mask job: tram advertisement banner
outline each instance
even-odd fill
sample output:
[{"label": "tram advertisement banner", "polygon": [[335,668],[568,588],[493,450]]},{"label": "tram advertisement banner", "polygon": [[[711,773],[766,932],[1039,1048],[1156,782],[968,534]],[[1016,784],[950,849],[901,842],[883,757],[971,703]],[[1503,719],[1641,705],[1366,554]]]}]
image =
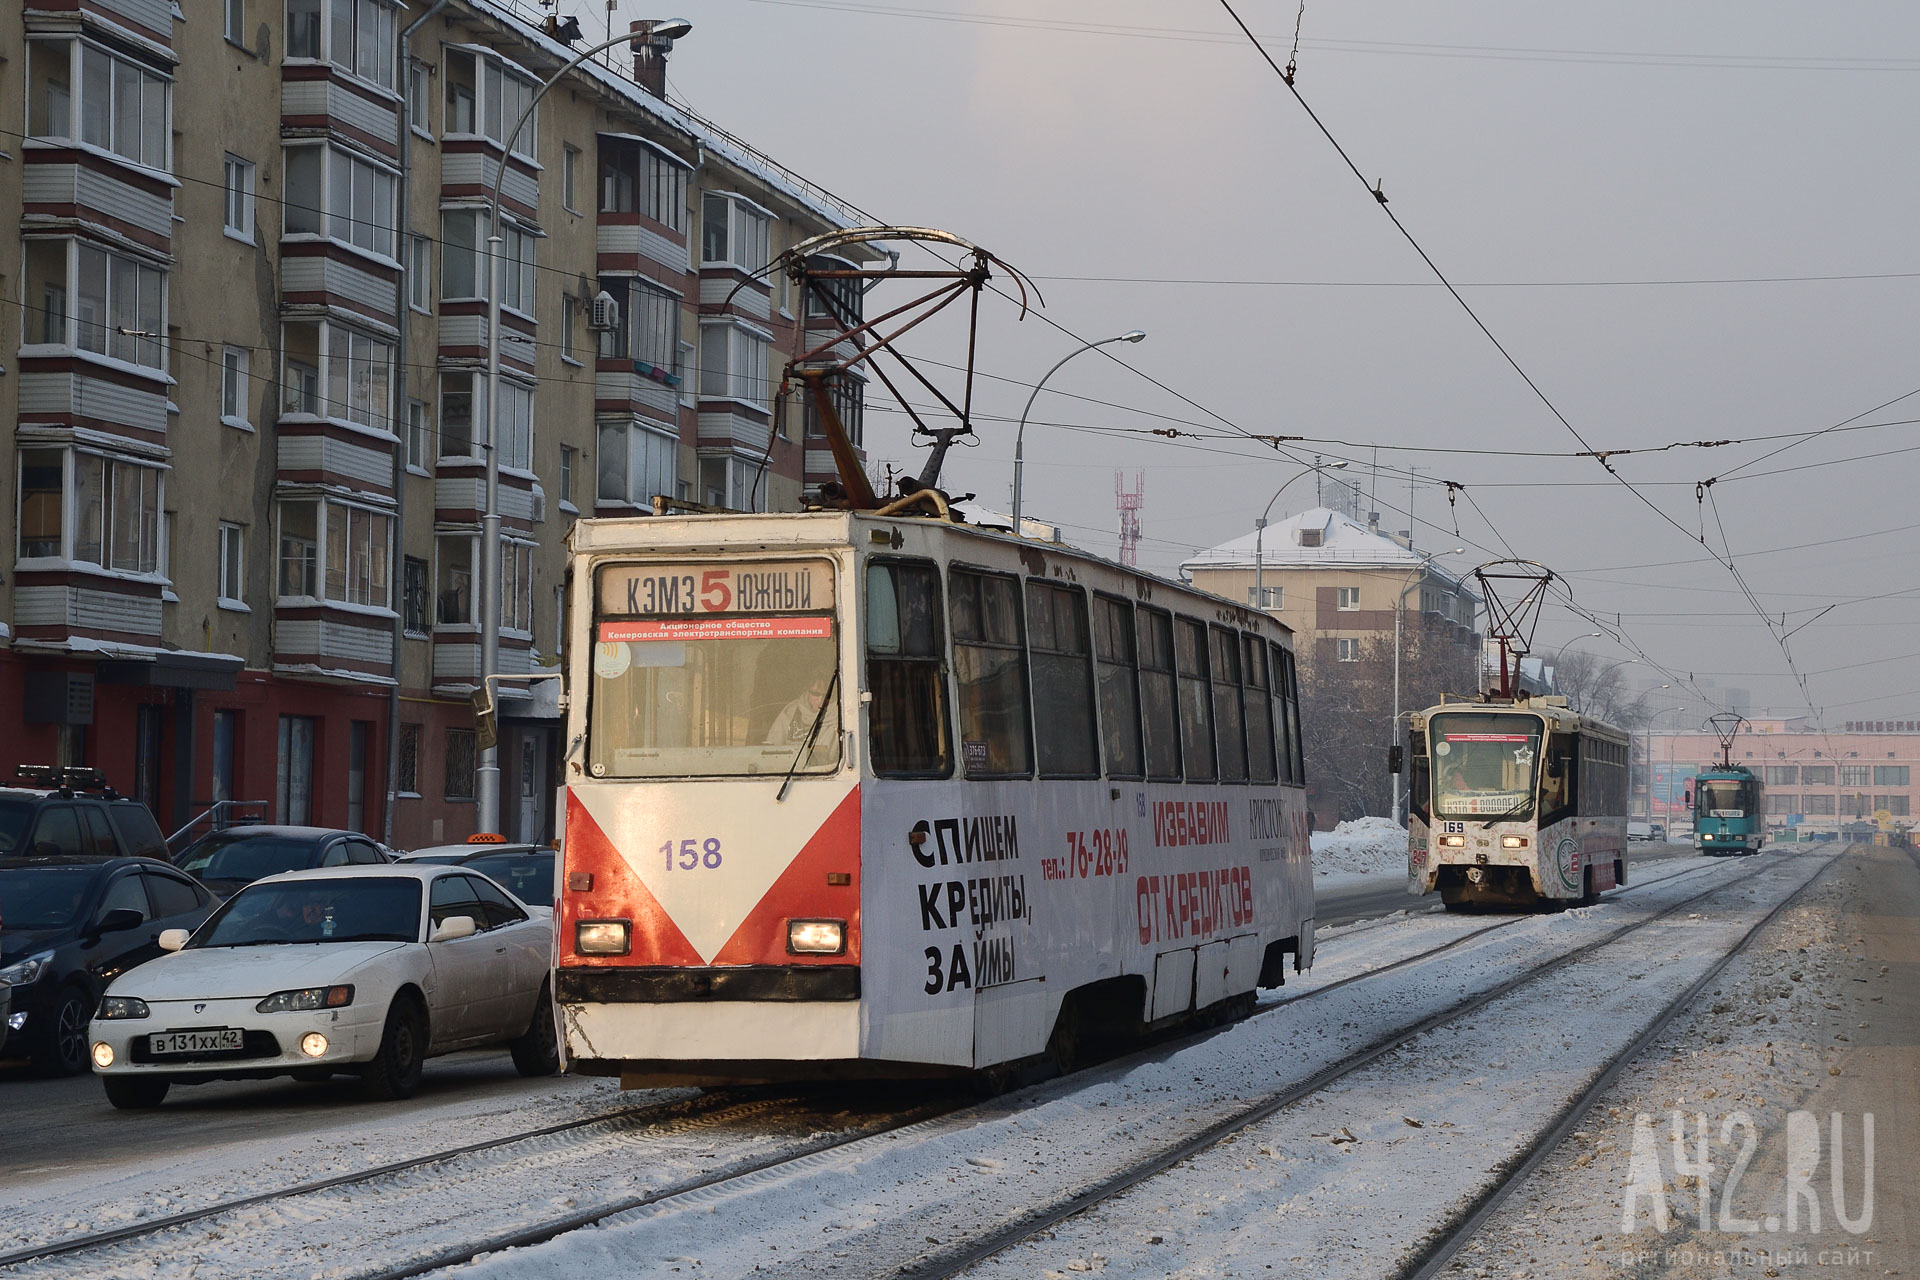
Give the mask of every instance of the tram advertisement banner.
[{"label": "tram advertisement banner", "polygon": [[832,638],[833,620],[826,616],[779,617],[775,616],[734,616],[722,618],[601,623],[597,637],[598,643],[719,640],[747,640]]},{"label": "tram advertisement banner", "polygon": [[650,563],[603,566],[598,575],[599,612],[604,615],[715,614],[728,613],[796,613],[830,609],[834,606],[833,565],[821,560],[743,561],[697,564]]}]

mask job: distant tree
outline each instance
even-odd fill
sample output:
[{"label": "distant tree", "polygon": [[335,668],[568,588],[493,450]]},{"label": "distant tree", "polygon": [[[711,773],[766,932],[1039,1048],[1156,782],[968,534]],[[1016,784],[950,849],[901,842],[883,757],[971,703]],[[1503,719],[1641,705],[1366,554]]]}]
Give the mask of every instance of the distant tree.
[{"label": "distant tree", "polygon": [[1648,696],[1630,694],[1619,671],[1627,664],[1582,651],[1573,651],[1563,655],[1555,665],[1554,680],[1557,692],[1568,696],[1570,709],[1624,729],[1633,730],[1643,726],[1649,718]]}]

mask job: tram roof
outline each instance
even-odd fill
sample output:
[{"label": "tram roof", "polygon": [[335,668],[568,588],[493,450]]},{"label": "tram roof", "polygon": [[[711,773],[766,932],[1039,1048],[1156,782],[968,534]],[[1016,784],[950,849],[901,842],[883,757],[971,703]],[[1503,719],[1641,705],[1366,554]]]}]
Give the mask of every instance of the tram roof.
[{"label": "tram roof", "polygon": [[784,513],[706,513],[658,516],[584,518],[574,522],[567,543],[574,553],[597,554],[643,551],[765,550],[779,551],[861,544],[852,531],[858,521],[937,531],[942,535],[988,541],[1021,553],[1063,557],[1108,569],[1116,574],[1146,579],[1185,596],[1201,599],[1264,621],[1291,638],[1295,630],[1273,614],[1257,611],[1244,603],[1188,583],[1126,565],[1071,544],[1030,537],[1017,537],[1009,530],[931,519],[913,515],[881,516],[868,512],[828,510]]},{"label": "tram roof", "polygon": [[1512,714],[1519,713],[1543,716],[1551,730],[1562,732],[1585,732],[1626,742],[1630,736],[1627,730],[1571,709],[1562,695],[1545,696],[1487,700],[1466,698],[1450,699],[1413,713],[1413,721],[1424,721],[1427,717],[1444,712]]}]

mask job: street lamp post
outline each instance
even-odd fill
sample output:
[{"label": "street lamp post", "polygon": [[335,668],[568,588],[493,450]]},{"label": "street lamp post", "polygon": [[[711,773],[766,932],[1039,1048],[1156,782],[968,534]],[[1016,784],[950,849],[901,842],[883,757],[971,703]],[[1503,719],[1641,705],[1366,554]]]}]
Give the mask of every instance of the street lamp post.
[{"label": "street lamp post", "polygon": [[1559,684],[1557,674],[1559,663],[1565,652],[1573,644],[1581,640],[1591,638],[1604,638],[1601,632],[1592,632],[1581,636],[1577,636],[1562,645],[1556,652],[1552,660],[1556,673],[1555,683]]},{"label": "street lamp post", "polygon": [[[1397,743],[1400,712],[1400,665],[1405,597],[1414,587],[1416,578],[1424,573],[1434,559],[1441,555],[1464,553],[1464,547],[1457,547],[1449,550],[1427,553],[1403,580],[1403,586],[1396,603],[1393,672],[1393,711],[1389,732],[1389,751]],[[1404,790],[1398,773],[1393,778],[1392,818],[1398,824],[1404,822],[1403,803]]]},{"label": "street lamp post", "polygon": [[1349,464],[1345,460],[1329,464],[1309,466],[1285,481],[1273,494],[1256,523],[1256,550],[1254,603],[1256,608],[1264,611],[1263,576],[1263,544],[1264,532],[1272,507],[1287,487],[1308,474],[1330,470],[1345,469]]},{"label": "street lamp post", "polygon": [[1097,347],[1117,342],[1138,343],[1146,337],[1145,331],[1132,330],[1125,333],[1089,342],[1069,353],[1048,370],[1035,386],[1023,410],[1016,435],[1013,478],[1013,533],[1020,537],[1022,510],[1023,448],[1024,428],[1033,403],[1052,374],[1074,357]]},{"label": "street lamp post", "polygon": [[[499,405],[501,281],[504,240],[501,213],[503,181],[515,143],[543,97],[564,75],[592,56],[619,45],[648,41],[662,48],[691,31],[691,23],[677,19],[611,38],[574,55],[539,86],[501,144],[502,153],[491,190],[489,207],[486,387],[486,437],[485,508],[482,516],[479,607],[481,635],[480,679],[483,690],[498,673],[500,620]],[[476,763],[475,794],[477,828],[483,832],[499,832],[500,804],[498,745],[481,750]]]}]

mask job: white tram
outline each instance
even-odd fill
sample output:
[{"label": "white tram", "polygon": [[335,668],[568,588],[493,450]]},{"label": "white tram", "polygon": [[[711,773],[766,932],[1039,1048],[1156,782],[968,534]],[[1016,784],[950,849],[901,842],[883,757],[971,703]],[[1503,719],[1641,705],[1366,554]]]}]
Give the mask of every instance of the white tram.
[{"label": "white tram", "polygon": [[1294,667],[1287,629],[1267,616],[1081,552],[935,518],[830,512],[579,521],[572,533],[566,678],[565,832],[553,987],[572,1068],[644,1085],[971,1073],[1070,1058],[1076,1044],[1250,1011],[1255,991],[1312,962],[1314,908]]},{"label": "white tram", "polygon": [[1625,884],[1629,740],[1626,732],[1569,710],[1565,697],[1522,698],[1511,700],[1448,701],[1410,717],[1409,893],[1424,895],[1438,889],[1448,910],[1473,906],[1592,903],[1602,891]]}]

